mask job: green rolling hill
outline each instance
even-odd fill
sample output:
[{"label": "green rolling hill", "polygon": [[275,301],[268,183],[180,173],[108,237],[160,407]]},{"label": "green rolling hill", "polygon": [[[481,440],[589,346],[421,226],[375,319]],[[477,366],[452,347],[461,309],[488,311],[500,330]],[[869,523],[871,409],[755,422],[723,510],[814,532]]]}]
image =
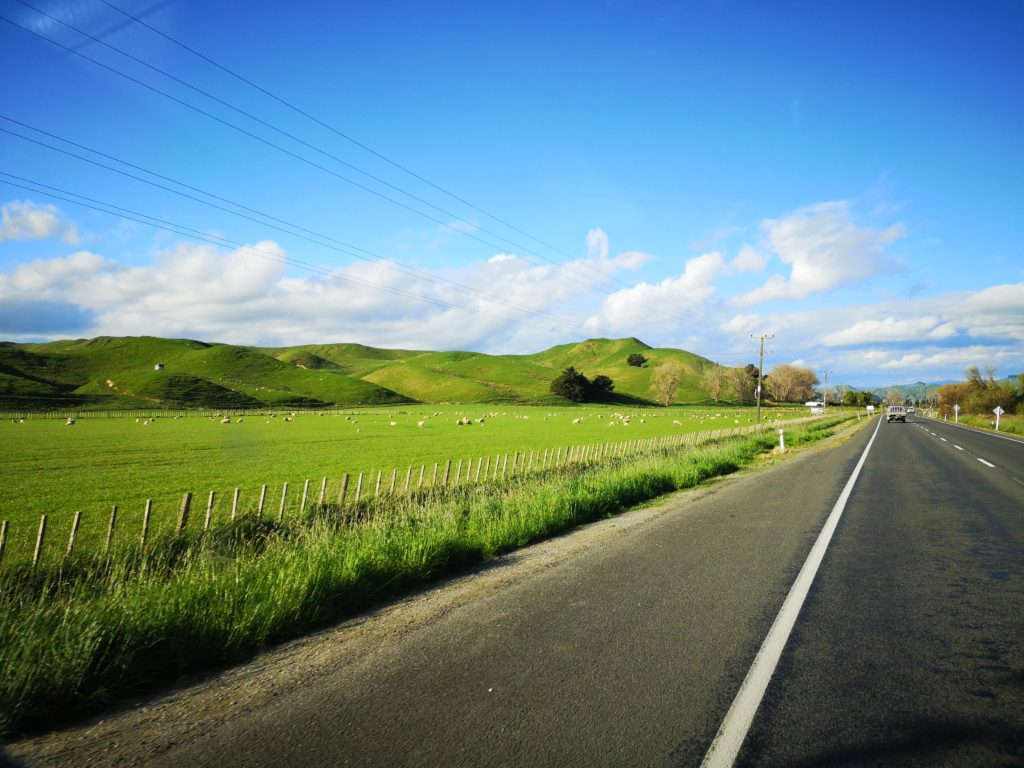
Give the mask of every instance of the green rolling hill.
[{"label": "green rolling hill", "polygon": [[[77,408],[194,407],[212,408],[317,407],[420,402],[513,402],[530,403],[561,402],[550,393],[550,380],[570,365],[591,378],[601,374],[612,377],[619,402],[650,402],[655,400],[651,374],[664,362],[679,363],[685,372],[676,402],[701,402],[707,398],[701,387],[702,371],[717,364],[685,350],[652,348],[637,339],[595,339],[553,347],[531,355],[488,355],[483,353],[377,349],[358,344],[326,344],[276,348],[262,348],[153,337],[103,337],[25,345],[0,341],[0,407],[10,410],[31,410]],[[627,357],[635,352],[649,360],[643,367],[628,366]]]}]

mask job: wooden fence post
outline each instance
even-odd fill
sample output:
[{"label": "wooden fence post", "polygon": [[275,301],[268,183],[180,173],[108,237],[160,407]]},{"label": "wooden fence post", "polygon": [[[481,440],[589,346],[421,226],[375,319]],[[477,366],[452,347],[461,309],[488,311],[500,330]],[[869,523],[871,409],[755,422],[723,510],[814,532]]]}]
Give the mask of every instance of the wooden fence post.
[{"label": "wooden fence post", "polygon": [[319,503],[321,506],[324,504],[326,496],[327,481],[327,477],[325,475],[322,480],[320,489],[319,498]]},{"label": "wooden fence post", "polygon": [[81,517],[81,512],[76,510],[73,520],[71,530],[69,536],[68,544],[65,556],[69,556],[73,551],[75,540],[80,523]]},{"label": "wooden fence post", "polygon": [[344,507],[349,481],[349,474],[345,473],[342,478],[339,488],[338,503],[340,507]]},{"label": "wooden fence post", "polygon": [[144,512],[142,529],[140,541],[140,546],[144,547],[146,543],[152,507],[152,499],[147,499]]},{"label": "wooden fence post", "polygon": [[357,506],[360,501],[363,481],[363,473],[359,473],[355,495],[355,503]]},{"label": "wooden fence post", "polygon": [[481,472],[481,468],[483,461],[483,457],[479,455],[477,462],[476,472],[474,478],[474,482],[479,482],[480,472]]},{"label": "wooden fence post", "polygon": [[8,521],[4,520],[0,526],[0,563],[2,563],[3,555],[5,547],[8,527]]},{"label": "wooden fence post", "polygon": [[389,494],[393,496],[395,494],[397,479],[397,467],[395,467],[392,473]]},{"label": "wooden fence post", "polygon": [[502,463],[501,472],[501,476],[503,480],[506,474],[506,470],[508,461],[508,454],[505,454]]},{"label": "wooden fence post", "polygon": [[484,475],[485,483],[488,478],[489,480],[490,472],[490,456],[488,456],[487,459],[485,468]]},{"label": "wooden fence post", "polygon": [[446,463],[443,479],[443,485],[447,487],[449,480],[450,472],[452,460],[448,459]]},{"label": "wooden fence post", "polygon": [[421,469],[419,474],[418,489],[422,489],[424,480],[425,469],[425,465],[421,465]]},{"label": "wooden fence post", "polygon": [[409,465],[407,471],[403,488],[403,492],[407,495],[410,491],[411,478],[412,474],[412,465]]},{"label": "wooden fence post", "polygon": [[278,517],[279,522],[283,521],[285,510],[288,491],[288,482],[286,481],[283,485]]},{"label": "wooden fence post", "polygon": [[175,534],[178,536],[182,535],[186,527],[189,514],[192,497],[192,492],[186,492],[183,497],[177,526]]},{"label": "wooden fence post", "polygon": [[379,497],[380,493],[380,489],[382,476],[382,470],[379,470],[377,474],[374,495],[375,497]]},{"label": "wooden fence post", "polygon": [[33,569],[37,566],[40,560],[45,534],[47,517],[44,513],[41,517],[32,563]]},{"label": "wooden fence post", "polygon": [[461,482],[462,476],[462,469],[464,460],[460,457],[457,469],[455,484],[457,485]]},{"label": "wooden fence post", "polygon": [[310,480],[306,479],[304,483],[303,493],[302,495],[299,512],[300,516],[304,515],[307,503]]},{"label": "wooden fence post", "polygon": [[118,508],[117,505],[113,505],[111,510],[105,542],[104,549],[104,554],[109,553],[112,543],[116,522]]},{"label": "wooden fence post", "polygon": [[257,517],[262,518],[264,511],[267,488],[267,484],[262,484],[259,502],[257,512]]},{"label": "wooden fence post", "polygon": [[233,499],[230,519],[233,521],[236,519],[239,505],[240,495],[240,489],[236,487],[233,493]]},{"label": "wooden fence post", "polygon": [[215,490],[210,490],[208,498],[208,502],[204,519],[203,531],[209,530],[212,518],[212,513],[215,501]]},{"label": "wooden fence post", "polygon": [[431,487],[435,487],[437,482],[437,477],[439,465],[437,462],[435,462],[431,482]]}]

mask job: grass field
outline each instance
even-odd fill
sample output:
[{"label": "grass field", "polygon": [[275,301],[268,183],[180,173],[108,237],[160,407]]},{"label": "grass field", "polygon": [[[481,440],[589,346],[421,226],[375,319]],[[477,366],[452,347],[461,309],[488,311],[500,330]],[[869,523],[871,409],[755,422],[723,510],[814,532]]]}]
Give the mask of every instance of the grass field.
[{"label": "grass field", "polygon": [[[216,491],[213,521],[219,523],[229,519],[233,488],[241,489],[241,510],[253,510],[265,483],[268,487],[266,509],[277,511],[283,484],[289,482],[288,511],[297,510],[304,481],[309,478],[318,493],[323,476],[329,477],[329,492],[336,495],[342,474],[366,473],[369,485],[381,470],[389,484],[392,470],[398,468],[403,482],[408,466],[415,466],[414,479],[425,464],[428,483],[435,463],[493,457],[506,454],[616,442],[751,425],[755,419],[753,408],[672,407],[626,411],[613,407],[515,407],[496,410],[493,406],[398,406],[325,415],[299,414],[289,423],[283,413],[274,418],[250,415],[229,424],[205,417],[157,418],[147,425],[145,419],[79,419],[72,427],[52,418],[0,424],[0,462],[4,467],[0,520],[10,521],[5,557],[20,558],[33,547],[40,515],[48,515],[48,549],[66,544],[74,511],[84,513],[77,541],[87,547],[104,538],[111,505],[118,505],[118,527],[138,531],[146,499],[153,499],[153,534],[173,527],[183,493],[193,492],[198,515],[204,514],[209,491]],[[805,416],[805,408],[763,410],[765,420]],[[463,416],[475,421],[467,427],[455,424]],[[615,414],[632,415],[628,427]]]}]

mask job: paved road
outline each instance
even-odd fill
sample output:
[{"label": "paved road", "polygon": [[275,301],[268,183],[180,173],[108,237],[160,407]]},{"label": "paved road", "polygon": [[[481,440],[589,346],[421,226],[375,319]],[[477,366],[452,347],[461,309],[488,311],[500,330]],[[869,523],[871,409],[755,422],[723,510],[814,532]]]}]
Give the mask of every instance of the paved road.
[{"label": "paved road", "polygon": [[[742,475],[708,489],[682,494],[661,510],[641,512],[642,524],[607,521],[601,539],[537,569],[509,570],[504,587],[458,603],[386,641],[345,656],[301,685],[285,688],[243,716],[217,717],[185,700],[162,709],[163,732],[152,727],[98,758],[96,739],[112,739],[106,725],[79,735],[73,745],[15,745],[19,754],[51,755],[41,765],[123,764],[212,766],[441,765],[450,766],[699,765],[798,572],[876,427],[874,422],[837,448],[814,448],[767,470]],[[881,425],[739,759],[741,765],[1003,765],[1024,763],[1024,445],[924,420]],[[244,678],[216,694],[233,703],[246,685]],[[172,726],[191,712],[195,716],[186,729]]]},{"label": "paved road", "polygon": [[741,755],[742,765],[1024,765],[1024,443],[910,416],[908,424],[884,424],[788,647]]}]

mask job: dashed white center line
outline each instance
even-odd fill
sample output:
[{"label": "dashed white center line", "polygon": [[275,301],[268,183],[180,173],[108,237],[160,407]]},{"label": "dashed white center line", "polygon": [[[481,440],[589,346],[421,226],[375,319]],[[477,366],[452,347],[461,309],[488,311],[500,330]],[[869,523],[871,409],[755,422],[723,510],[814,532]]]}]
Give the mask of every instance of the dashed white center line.
[{"label": "dashed white center line", "polygon": [[962,451],[964,450],[961,446],[954,444],[952,446],[958,450]]},{"label": "dashed white center line", "polygon": [[940,440],[944,442],[948,442],[948,440],[946,438],[942,437],[940,437]]},{"label": "dashed white center line", "polygon": [[977,458],[978,461],[982,463],[991,468],[995,468],[995,465],[981,458]]}]

